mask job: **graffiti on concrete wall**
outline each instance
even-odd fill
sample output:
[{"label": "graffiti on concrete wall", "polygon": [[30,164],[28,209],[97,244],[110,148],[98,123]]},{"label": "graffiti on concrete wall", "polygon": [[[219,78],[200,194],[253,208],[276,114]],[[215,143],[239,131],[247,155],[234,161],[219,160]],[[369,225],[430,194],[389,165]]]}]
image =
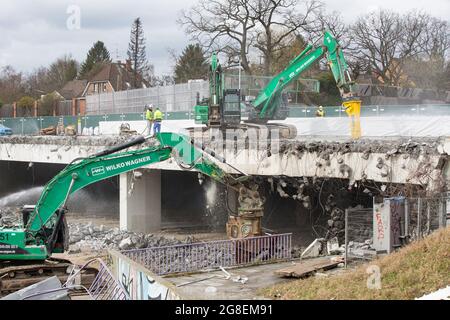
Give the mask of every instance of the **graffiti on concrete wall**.
[{"label": "graffiti on concrete wall", "polygon": [[389,230],[390,228],[390,207],[389,203],[375,203],[373,210],[373,247],[378,251],[385,251],[390,252],[391,242],[391,238]]},{"label": "graffiti on concrete wall", "polygon": [[110,254],[113,265],[114,274],[125,289],[132,300],[176,300],[181,299],[180,295],[175,291],[175,287],[165,280],[151,272],[141,265],[131,260],[118,252],[112,251]]}]

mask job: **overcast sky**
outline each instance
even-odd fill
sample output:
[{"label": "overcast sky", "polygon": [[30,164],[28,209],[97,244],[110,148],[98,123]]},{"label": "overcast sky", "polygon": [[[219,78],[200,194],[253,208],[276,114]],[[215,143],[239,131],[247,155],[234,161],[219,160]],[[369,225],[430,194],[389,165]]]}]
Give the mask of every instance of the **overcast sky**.
[{"label": "overcast sky", "polygon": [[[58,57],[69,53],[79,61],[84,60],[87,52],[94,42],[98,40],[104,41],[114,60],[118,57],[124,60],[128,44],[131,22],[138,16],[142,18],[147,42],[147,51],[150,61],[155,67],[155,71],[158,75],[171,73],[173,63],[167,51],[174,48],[178,53],[189,43],[188,38],[176,22],[180,10],[190,8],[197,0],[55,0],[0,0],[0,66],[11,65],[20,71],[29,72],[42,65],[46,66]],[[414,8],[422,9],[431,14],[450,21],[450,0],[322,0],[326,3],[328,11],[339,10],[347,22],[351,22],[356,16],[378,8],[389,8],[401,12]],[[67,21],[72,22],[67,12],[71,5],[75,5],[80,9],[81,17],[79,30],[76,24],[71,24],[72,30],[67,27]]]}]

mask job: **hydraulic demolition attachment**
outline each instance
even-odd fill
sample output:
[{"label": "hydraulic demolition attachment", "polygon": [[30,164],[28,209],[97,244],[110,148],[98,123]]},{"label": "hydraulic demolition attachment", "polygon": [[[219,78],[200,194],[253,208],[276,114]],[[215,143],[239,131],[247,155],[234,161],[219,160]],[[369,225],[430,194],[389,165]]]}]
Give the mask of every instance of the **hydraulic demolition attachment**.
[{"label": "hydraulic demolition attachment", "polygon": [[[264,201],[260,196],[255,185],[249,176],[236,177],[225,172],[216,162],[226,163],[225,160],[207,148],[195,144],[193,139],[186,136],[173,133],[161,133],[153,140],[141,137],[90,156],[86,158],[75,159],[46,185],[36,205],[23,207],[23,226],[18,226],[7,228],[0,228],[0,262],[22,260],[44,260],[48,258],[54,253],[64,252],[68,247],[68,229],[65,216],[67,211],[66,204],[70,195],[90,184],[155,163],[161,162],[173,158],[184,170],[196,170],[229,187],[239,192],[240,208],[237,217],[229,219],[239,222],[244,229],[239,231],[230,231],[230,235],[237,236],[259,235],[261,231],[259,219],[262,215]],[[150,146],[120,153],[119,151],[149,142]]]}]

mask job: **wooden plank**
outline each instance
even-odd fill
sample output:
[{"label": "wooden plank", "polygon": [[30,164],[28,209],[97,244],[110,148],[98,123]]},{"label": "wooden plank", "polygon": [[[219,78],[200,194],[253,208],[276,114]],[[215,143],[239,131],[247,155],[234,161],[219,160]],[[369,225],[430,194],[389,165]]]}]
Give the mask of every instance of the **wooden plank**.
[{"label": "wooden plank", "polygon": [[328,258],[326,260],[322,259],[318,260],[314,259],[303,261],[297,262],[295,265],[275,271],[275,275],[276,274],[283,277],[288,277],[299,278],[304,277],[316,271],[321,270],[326,270],[334,268],[342,262],[332,261]]}]

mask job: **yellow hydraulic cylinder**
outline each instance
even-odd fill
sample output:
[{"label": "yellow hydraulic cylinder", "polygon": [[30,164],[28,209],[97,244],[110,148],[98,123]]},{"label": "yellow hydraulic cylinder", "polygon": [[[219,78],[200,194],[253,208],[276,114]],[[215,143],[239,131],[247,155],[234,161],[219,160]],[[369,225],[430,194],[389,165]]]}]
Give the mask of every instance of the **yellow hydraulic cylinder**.
[{"label": "yellow hydraulic cylinder", "polygon": [[342,102],[345,109],[346,114],[347,113],[351,120],[351,135],[353,139],[358,139],[362,136],[361,129],[360,120],[361,104],[361,100],[352,100],[348,101]]}]

